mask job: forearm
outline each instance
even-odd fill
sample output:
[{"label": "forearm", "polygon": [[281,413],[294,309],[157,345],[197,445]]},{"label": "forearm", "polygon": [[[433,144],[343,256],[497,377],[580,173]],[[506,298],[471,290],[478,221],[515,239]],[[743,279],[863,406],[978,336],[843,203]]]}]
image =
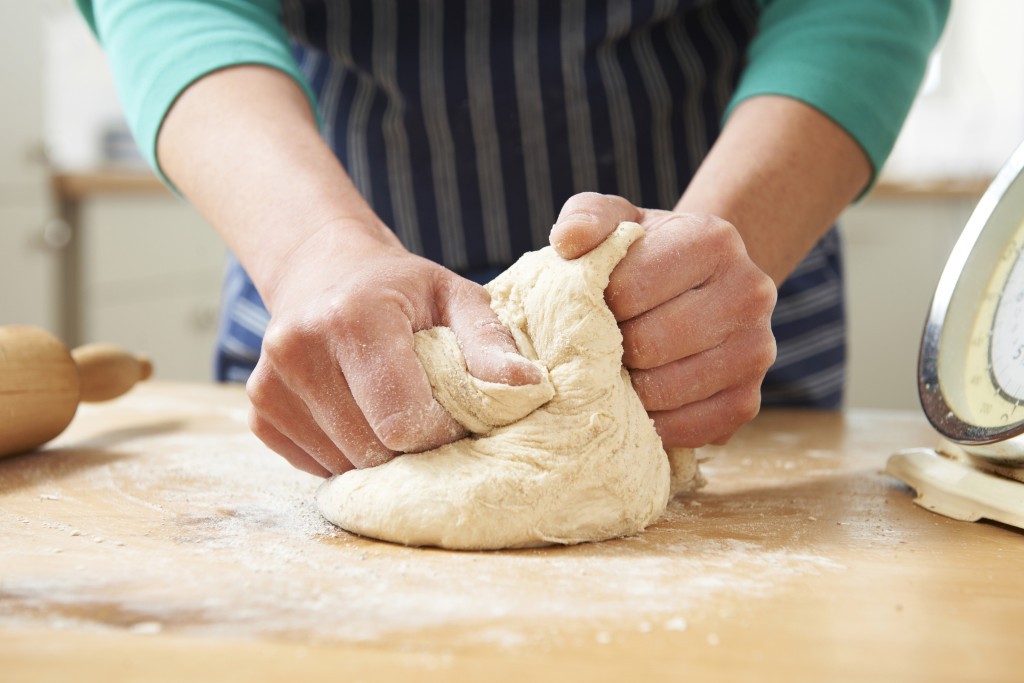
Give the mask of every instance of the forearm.
[{"label": "forearm", "polygon": [[873,170],[866,154],[848,133],[821,112],[795,99],[778,96],[757,96],[745,101],[733,112],[720,136],[676,206],[675,211],[713,214],[732,222],[741,234],[751,259],[780,285],[848,204],[853,201],[869,182]]},{"label": "forearm", "polygon": [[274,69],[257,66],[241,66],[217,71],[197,81],[182,93],[165,119],[157,141],[158,162],[166,175],[222,236],[253,279],[273,313],[276,287],[309,238],[322,230],[336,231],[352,257],[386,245],[399,246],[398,241],[371,209],[319,135],[306,96],[292,78]]}]

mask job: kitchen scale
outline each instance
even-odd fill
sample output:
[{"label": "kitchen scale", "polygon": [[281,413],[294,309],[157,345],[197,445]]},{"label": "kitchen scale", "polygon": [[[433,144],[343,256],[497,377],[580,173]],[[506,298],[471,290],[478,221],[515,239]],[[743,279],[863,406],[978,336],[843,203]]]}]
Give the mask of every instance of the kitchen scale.
[{"label": "kitchen scale", "polygon": [[917,491],[916,504],[951,518],[969,521],[988,519],[1024,529],[1024,143],[1013,154],[981,198],[952,251],[937,286],[923,334],[918,365],[919,396],[926,416],[942,438],[937,448],[915,448],[896,453],[888,459],[886,471]]}]

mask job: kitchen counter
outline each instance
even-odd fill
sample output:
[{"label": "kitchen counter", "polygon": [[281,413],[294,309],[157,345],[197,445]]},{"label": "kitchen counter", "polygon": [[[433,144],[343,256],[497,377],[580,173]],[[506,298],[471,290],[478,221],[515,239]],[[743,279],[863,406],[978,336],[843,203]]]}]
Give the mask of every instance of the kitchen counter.
[{"label": "kitchen counter", "polygon": [[247,433],[247,402],[241,387],[153,382],[112,403],[83,406],[67,432],[41,452],[0,460],[0,667],[4,680],[382,680],[704,680],[770,681],[829,680],[911,681],[1022,680],[1024,667],[1024,536],[1002,525],[955,522],[913,506],[911,492],[881,472],[888,454],[902,448],[933,445],[938,440],[918,413],[765,411],[726,447],[705,449],[707,488],[671,505],[663,519],[639,536],[571,547],[478,553],[406,548],[349,535],[321,520],[312,502],[318,479],[293,470]]}]

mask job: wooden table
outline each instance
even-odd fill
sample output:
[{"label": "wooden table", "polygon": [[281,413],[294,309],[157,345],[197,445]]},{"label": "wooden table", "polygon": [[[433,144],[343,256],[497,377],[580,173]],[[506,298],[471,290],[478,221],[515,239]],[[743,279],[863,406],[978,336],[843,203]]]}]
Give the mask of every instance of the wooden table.
[{"label": "wooden table", "polygon": [[247,433],[245,396],[238,387],[158,384],[141,387],[115,403],[83,407],[69,431],[44,452],[0,460],[0,678],[7,680],[455,680],[563,680],[910,681],[1023,680],[1024,669],[1024,537],[998,525],[953,522],[913,506],[911,493],[879,471],[890,451],[936,440],[920,416],[887,412],[833,413],[766,411],[705,466],[709,487],[670,508],[663,520],[638,537],[582,546],[511,552],[467,553],[401,547],[355,537],[323,523],[311,502],[317,479],[292,470]]}]

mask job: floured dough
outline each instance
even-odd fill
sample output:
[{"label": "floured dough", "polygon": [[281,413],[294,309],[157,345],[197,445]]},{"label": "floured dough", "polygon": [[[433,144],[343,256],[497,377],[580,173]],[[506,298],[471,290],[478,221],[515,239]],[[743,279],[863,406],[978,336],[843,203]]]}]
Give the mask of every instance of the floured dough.
[{"label": "floured dough", "polygon": [[537,363],[546,376],[540,384],[516,387],[484,382],[469,375],[454,334],[445,327],[416,333],[416,351],[427,372],[437,400],[474,435],[430,451],[402,456],[378,467],[348,472],[324,482],[317,494],[318,507],[328,520],[355,533],[410,545],[428,545],[459,549],[497,549],[595,541],[637,533],[661,516],[672,493],[697,487],[702,482],[693,450],[675,449],[667,454],[622,365],[622,336],[602,296],[613,268],[644,230],[636,223],[622,223],[602,245],[581,258],[566,262],[550,247],[527,254],[487,286],[496,314],[511,331],[523,356]]}]

